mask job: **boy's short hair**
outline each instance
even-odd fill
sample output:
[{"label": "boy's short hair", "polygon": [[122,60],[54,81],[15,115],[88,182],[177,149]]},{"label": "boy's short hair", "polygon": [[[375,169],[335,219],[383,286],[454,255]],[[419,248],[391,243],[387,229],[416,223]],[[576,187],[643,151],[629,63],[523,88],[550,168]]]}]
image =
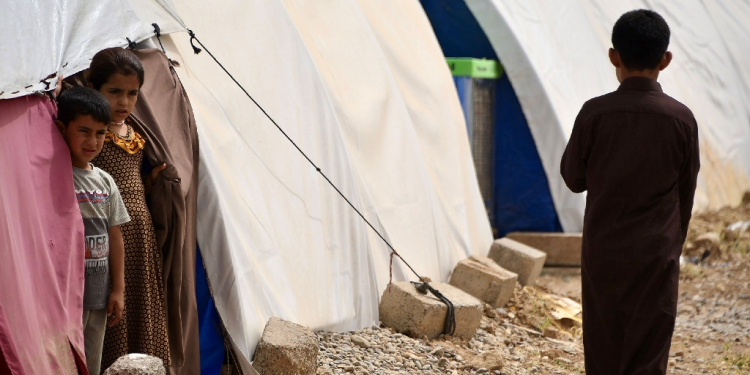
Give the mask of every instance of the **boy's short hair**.
[{"label": "boy's short hair", "polygon": [[613,28],[612,37],[613,48],[618,51],[622,62],[627,69],[640,71],[657,68],[669,45],[670,30],[665,20],[657,12],[642,9],[628,12],[624,14],[618,19]]},{"label": "boy's short hair", "polygon": [[102,93],[88,87],[75,87],[64,91],[57,99],[58,111],[57,120],[67,126],[70,122],[75,120],[78,116],[85,115],[90,115],[94,120],[105,124],[109,124],[111,120],[111,111],[109,103]]}]

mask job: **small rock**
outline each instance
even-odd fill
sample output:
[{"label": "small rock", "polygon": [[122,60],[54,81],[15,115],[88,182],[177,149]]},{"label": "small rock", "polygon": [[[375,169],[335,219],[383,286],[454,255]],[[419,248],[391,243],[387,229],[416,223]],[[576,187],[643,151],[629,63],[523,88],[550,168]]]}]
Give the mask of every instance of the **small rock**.
[{"label": "small rock", "polygon": [[719,234],[715,232],[709,232],[697,237],[693,242],[694,246],[700,249],[707,249],[713,252],[719,249],[721,242],[721,238]]},{"label": "small rock", "polygon": [[559,331],[556,327],[552,326],[546,327],[543,333],[544,337],[555,339],[559,338],[558,337]]},{"label": "small rock", "polygon": [[571,363],[572,365],[572,361],[566,358],[562,357],[559,357],[554,360],[556,361],[570,365]]},{"label": "small rock", "polygon": [[111,367],[109,367],[104,373],[104,375],[165,375],[166,371],[161,359],[143,354],[129,354],[119,358]]},{"label": "small rock", "polygon": [[362,348],[369,348],[371,345],[367,340],[361,337],[356,335],[352,335],[350,338],[351,342],[356,345]]},{"label": "small rock", "polygon": [[260,342],[257,346],[253,366],[261,375],[304,374],[316,374],[317,358],[319,350],[317,337],[306,327],[274,317],[267,322]]},{"label": "small rock", "polygon": [[491,305],[485,303],[483,306],[485,315],[490,318],[493,319],[497,317],[497,314]]},{"label": "small rock", "polygon": [[[443,332],[448,307],[438,299],[428,294],[423,296],[410,282],[396,282],[389,285],[382,295],[379,306],[380,320],[389,327],[399,332],[407,333],[412,337],[436,338]],[[483,314],[481,302],[470,295],[451,285],[436,282],[431,286],[439,291],[453,303],[456,322],[455,336],[468,339],[473,337],[481,321]]]},{"label": "small rock", "polygon": [[504,360],[501,351],[497,350],[493,351],[487,351],[483,352],[470,360],[470,365],[474,367],[474,368],[485,369],[485,371],[490,370],[498,370],[503,368]]},{"label": "small rock", "polygon": [[501,238],[493,242],[488,257],[493,260],[504,269],[517,275],[517,280],[522,286],[533,285],[540,274],[546,258],[545,253],[516,241],[506,238]]}]

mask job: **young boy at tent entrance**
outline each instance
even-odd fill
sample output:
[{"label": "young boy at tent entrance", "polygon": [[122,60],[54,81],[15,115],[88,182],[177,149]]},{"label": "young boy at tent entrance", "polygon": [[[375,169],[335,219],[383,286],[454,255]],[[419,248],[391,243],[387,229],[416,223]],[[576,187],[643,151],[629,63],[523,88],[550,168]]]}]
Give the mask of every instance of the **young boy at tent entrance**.
[{"label": "young boy at tent entrance", "polygon": [[76,87],[63,92],[58,99],[58,117],[56,123],[70,149],[74,175],[74,186],[84,224],[85,234],[85,283],[83,305],[84,344],[87,366],[90,374],[99,374],[106,325],[114,325],[121,319],[124,308],[124,246],[120,226],[130,220],[119,191],[112,177],[89,162],[100,153],[111,116],[109,103],[102,94],[92,88]]},{"label": "young boy at tent entrance", "polygon": [[670,34],[668,25],[659,14],[645,9],[624,13],[614,26],[609,57],[621,84],[617,91],[589,100],[580,111],[561,162],[561,175],[572,192],[588,191],[584,221],[582,259],[583,337],[586,375],[665,374],[676,314],[679,276],[679,258],[688,229],[699,167],[698,130],[693,114],[687,107],[663,93],[657,77],[670,63],[673,55],[667,51]]}]

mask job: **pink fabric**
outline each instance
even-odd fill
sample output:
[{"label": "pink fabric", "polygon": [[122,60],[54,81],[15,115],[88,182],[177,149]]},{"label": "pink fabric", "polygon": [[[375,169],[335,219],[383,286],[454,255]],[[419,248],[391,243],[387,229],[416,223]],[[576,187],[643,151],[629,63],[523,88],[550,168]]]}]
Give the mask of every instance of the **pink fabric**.
[{"label": "pink fabric", "polygon": [[[4,368],[14,374],[77,374],[83,356],[82,303],[84,280],[84,259],[83,224],[74,192],[71,162],[68,149],[53,121],[56,114],[55,104],[47,98],[32,96],[0,101],[0,363],[0,370]],[[84,365],[80,373],[87,373]]]}]

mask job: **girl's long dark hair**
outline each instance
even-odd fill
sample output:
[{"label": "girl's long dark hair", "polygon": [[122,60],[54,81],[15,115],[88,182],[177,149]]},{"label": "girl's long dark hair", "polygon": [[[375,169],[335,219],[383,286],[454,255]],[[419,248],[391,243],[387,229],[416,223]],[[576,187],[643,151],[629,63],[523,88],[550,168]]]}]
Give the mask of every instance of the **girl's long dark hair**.
[{"label": "girl's long dark hair", "polygon": [[88,71],[87,81],[92,85],[94,89],[99,90],[103,84],[107,82],[112,75],[119,73],[123,75],[137,75],[141,87],[144,82],[144,69],[138,57],[129,50],[117,47],[100,50],[93,58]]}]

